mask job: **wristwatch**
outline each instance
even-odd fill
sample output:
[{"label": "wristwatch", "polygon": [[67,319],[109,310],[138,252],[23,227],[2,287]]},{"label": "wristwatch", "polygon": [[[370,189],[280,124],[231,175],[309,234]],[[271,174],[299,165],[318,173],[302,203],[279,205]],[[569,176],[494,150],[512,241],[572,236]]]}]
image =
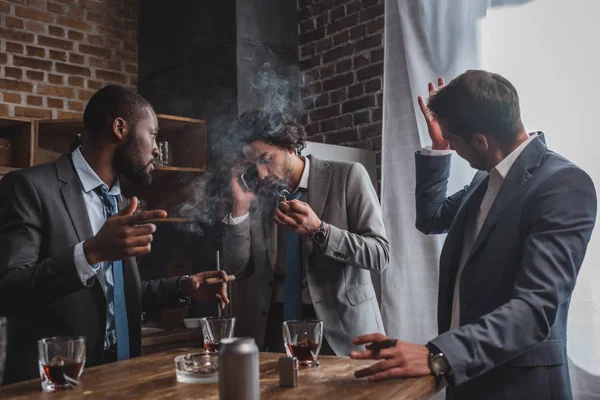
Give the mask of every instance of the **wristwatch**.
[{"label": "wristwatch", "polygon": [[428,362],[429,367],[433,375],[437,377],[446,376],[451,375],[451,369],[449,364],[446,358],[443,353],[433,346],[428,344],[427,346],[430,351]]},{"label": "wristwatch", "polygon": [[310,235],[310,239],[314,242],[320,245],[324,244],[326,237],[326,223],[322,220],[320,227]]},{"label": "wristwatch", "polygon": [[190,304],[191,302],[191,298],[186,294],[188,293],[183,292],[181,288],[181,283],[184,279],[188,279],[191,277],[188,275],[183,275],[179,277],[178,277],[176,281],[175,282],[175,287],[176,291],[179,295],[179,302],[181,306],[186,306]]}]

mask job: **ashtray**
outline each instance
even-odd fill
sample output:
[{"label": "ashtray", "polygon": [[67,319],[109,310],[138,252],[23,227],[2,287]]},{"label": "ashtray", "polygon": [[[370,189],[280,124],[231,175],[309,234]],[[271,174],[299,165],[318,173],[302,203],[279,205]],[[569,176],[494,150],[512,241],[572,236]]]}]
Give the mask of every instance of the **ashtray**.
[{"label": "ashtray", "polygon": [[178,356],[174,359],[175,364],[177,381],[184,383],[214,383],[218,382],[219,368],[219,352],[212,352],[206,351],[204,352],[187,354]]}]

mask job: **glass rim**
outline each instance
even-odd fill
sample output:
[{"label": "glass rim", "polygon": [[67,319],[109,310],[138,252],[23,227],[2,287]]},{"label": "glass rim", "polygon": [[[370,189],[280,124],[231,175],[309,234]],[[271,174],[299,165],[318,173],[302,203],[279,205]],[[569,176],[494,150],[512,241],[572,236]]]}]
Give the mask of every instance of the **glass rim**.
[{"label": "glass rim", "polygon": [[219,352],[215,351],[202,351],[198,352],[179,355],[173,358],[175,363],[182,362],[194,362],[191,360],[186,360],[185,357],[202,356],[217,357],[219,356]]},{"label": "glass rim", "polygon": [[84,336],[77,336],[73,335],[75,336],[56,336],[39,339],[38,342],[40,344],[46,344],[54,342],[65,341],[83,342],[85,344],[86,337]]},{"label": "glass rim", "polygon": [[224,317],[214,316],[210,316],[208,317],[204,317],[200,318],[201,322],[202,320],[219,321],[233,321],[237,318],[233,317]]},{"label": "glass rim", "polygon": [[321,320],[289,320],[287,321],[283,321],[283,324],[288,325],[312,324],[316,324],[323,323],[323,321]]}]

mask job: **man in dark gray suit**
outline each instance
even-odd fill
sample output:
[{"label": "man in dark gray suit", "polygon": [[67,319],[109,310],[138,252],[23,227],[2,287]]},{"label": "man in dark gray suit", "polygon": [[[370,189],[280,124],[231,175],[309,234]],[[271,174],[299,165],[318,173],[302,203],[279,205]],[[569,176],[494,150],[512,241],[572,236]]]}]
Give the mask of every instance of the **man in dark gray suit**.
[{"label": "man in dark gray suit", "polygon": [[86,365],[91,366],[141,355],[141,312],[143,308],[175,307],[190,296],[199,299],[217,298],[223,303],[228,302],[224,284],[204,284],[206,277],[218,276],[227,281],[225,273],[217,271],[147,282],[141,282],[134,257],[149,253],[155,227],[149,220],[166,217],[166,211],[156,210],[134,214],[137,204],[135,196],[129,203],[120,193],[119,174],[137,183],[150,184],[154,160],[157,153],[156,138],[159,122],[150,104],[140,96],[121,86],[107,86],[93,95],[85,109],[84,120],[86,138],[83,146],[51,163],[10,173],[0,183],[0,315],[8,316],[8,345],[4,385],[38,376],[37,340],[46,336],[86,336],[87,358]]},{"label": "man in dark gray suit", "polygon": [[[389,251],[378,198],[366,170],[361,164],[327,161],[312,156],[302,157],[296,153],[304,147],[307,133],[296,123],[286,119],[284,115],[254,111],[243,114],[238,132],[242,137],[245,162],[256,175],[255,185],[249,182],[252,173],[245,173],[246,184],[255,190],[243,191],[236,172],[232,180],[233,210],[224,220],[224,266],[228,271],[253,277],[236,285],[244,289],[244,307],[239,309],[240,330],[255,337],[260,347],[270,351],[283,351],[281,323],[285,320],[316,318],[323,321],[326,341],[326,349],[338,355],[348,355],[353,348],[351,341],[354,336],[374,331],[383,332],[383,325],[370,273],[381,273],[388,265]],[[286,199],[278,200],[283,190],[287,190]]]},{"label": "man in dark gray suit", "polygon": [[[419,97],[422,110],[427,119],[432,146],[416,153],[417,186],[416,190],[417,228],[425,234],[448,233],[440,259],[438,310],[439,335],[424,346],[391,340],[378,334],[357,338],[355,344],[368,343],[366,351],[352,354],[354,358],[378,358],[386,360],[355,373],[357,377],[369,376],[374,381],[396,376],[416,376],[430,374],[445,378],[448,399],[571,399],[571,393],[566,351],[566,326],[569,303],[595,222],[597,202],[594,186],[589,176],[573,163],[547,148],[543,133],[527,134],[521,121],[518,95],[512,84],[499,75],[482,71],[468,71],[455,79],[446,87],[440,78],[437,92],[431,82],[428,108]],[[446,192],[452,149],[479,171],[468,186],[446,199]],[[382,350],[372,349],[386,345],[392,346]]]}]

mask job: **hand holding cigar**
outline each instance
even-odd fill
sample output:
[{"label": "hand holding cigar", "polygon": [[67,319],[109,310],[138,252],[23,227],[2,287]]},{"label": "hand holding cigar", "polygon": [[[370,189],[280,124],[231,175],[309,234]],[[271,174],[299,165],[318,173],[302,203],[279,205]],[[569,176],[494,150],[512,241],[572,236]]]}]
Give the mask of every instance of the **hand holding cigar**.
[{"label": "hand holding cigar", "polygon": [[[221,278],[207,278],[205,281],[206,284],[217,284],[222,283],[225,281]],[[227,275],[227,281],[228,283],[236,280],[236,279],[235,275]]]}]

